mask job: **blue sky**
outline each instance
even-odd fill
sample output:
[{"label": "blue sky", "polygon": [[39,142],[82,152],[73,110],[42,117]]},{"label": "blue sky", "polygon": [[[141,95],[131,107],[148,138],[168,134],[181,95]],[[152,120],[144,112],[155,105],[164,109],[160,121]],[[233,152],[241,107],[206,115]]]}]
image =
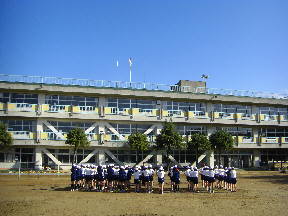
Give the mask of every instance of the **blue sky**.
[{"label": "blue sky", "polygon": [[[63,1],[53,0],[46,1],[32,0],[0,0],[0,73],[50,76],[129,81],[129,69],[128,58],[133,57],[133,68],[132,81],[142,81],[169,84],[175,84],[179,79],[200,80],[202,74],[209,74],[208,87],[219,88],[264,90],[271,91],[288,90],[288,0],[281,0],[240,0],[186,0],[104,0]],[[118,59],[120,67],[115,67]]]}]

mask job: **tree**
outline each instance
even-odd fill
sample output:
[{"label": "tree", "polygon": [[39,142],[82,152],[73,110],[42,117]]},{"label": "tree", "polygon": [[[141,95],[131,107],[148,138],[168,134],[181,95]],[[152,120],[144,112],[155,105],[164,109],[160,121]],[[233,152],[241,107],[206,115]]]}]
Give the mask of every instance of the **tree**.
[{"label": "tree", "polygon": [[75,128],[71,130],[70,130],[68,134],[67,135],[67,141],[66,139],[65,143],[71,145],[73,148],[73,165],[76,161],[76,154],[78,149],[81,148],[85,148],[89,147],[90,143],[88,140],[87,136],[84,131],[83,129],[79,128]]},{"label": "tree", "polygon": [[218,165],[220,165],[220,162],[221,154],[223,151],[227,151],[232,149],[234,144],[233,138],[232,135],[225,131],[221,130],[220,130],[210,135],[209,140],[213,148],[217,150],[218,152]]},{"label": "tree", "polygon": [[149,143],[146,135],[138,132],[136,132],[129,135],[128,140],[128,144],[131,148],[132,150],[136,150],[136,155],[138,161],[138,152],[141,151],[145,151],[149,149]]},{"label": "tree", "polygon": [[191,136],[191,140],[189,142],[188,140],[187,146],[188,150],[192,151],[195,150],[196,152],[196,166],[198,166],[198,157],[199,153],[201,154],[205,152],[206,151],[211,149],[211,144],[207,137],[207,136],[203,135],[205,134],[196,133]]},{"label": "tree", "polygon": [[156,148],[159,150],[166,150],[168,154],[169,152],[170,154],[173,149],[180,149],[184,146],[182,137],[178,132],[176,129],[175,125],[171,122],[165,122],[162,129],[160,134],[156,136]]},{"label": "tree", "polygon": [[0,122],[0,151],[4,151],[10,149],[12,146],[13,140],[12,135],[8,132],[6,127],[4,123]]}]

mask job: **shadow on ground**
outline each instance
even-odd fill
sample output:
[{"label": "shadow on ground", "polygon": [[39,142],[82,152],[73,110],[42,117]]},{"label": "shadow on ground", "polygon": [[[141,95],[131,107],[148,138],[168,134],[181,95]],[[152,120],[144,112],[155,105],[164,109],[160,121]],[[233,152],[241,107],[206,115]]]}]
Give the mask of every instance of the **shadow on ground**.
[{"label": "shadow on ground", "polygon": [[253,179],[261,180],[277,184],[288,184],[288,175],[286,174],[282,174],[284,175],[269,175],[253,176],[243,176],[240,178]]}]

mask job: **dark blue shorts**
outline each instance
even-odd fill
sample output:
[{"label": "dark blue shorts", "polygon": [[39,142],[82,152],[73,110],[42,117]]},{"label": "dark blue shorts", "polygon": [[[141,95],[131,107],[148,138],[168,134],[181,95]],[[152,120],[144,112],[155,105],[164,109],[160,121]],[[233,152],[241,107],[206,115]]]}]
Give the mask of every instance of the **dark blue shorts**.
[{"label": "dark blue shorts", "polygon": [[237,179],[235,178],[230,178],[230,183],[232,184],[236,184],[237,183]]},{"label": "dark blue shorts", "polygon": [[218,179],[219,181],[223,181],[224,180],[224,176],[220,175],[218,175]]},{"label": "dark blue shorts", "polygon": [[173,181],[175,184],[180,184],[180,179],[178,178],[174,178]]},{"label": "dark blue shorts", "polygon": [[149,182],[150,180],[150,176],[144,176],[143,181],[144,182]]},{"label": "dark blue shorts", "polygon": [[140,179],[134,179],[134,184],[140,184]]},{"label": "dark blue shorts", "polygon": [[198,184],[198,178],[196,177],[191,177],[191,179],[194,184]]},{"label": "dark blue shorts", "polygon": [[215,182],[215,178],[213,177],[209,177],[208,180],[209,183],[211,183]]},{"label": "dark blue shorts", "polygon": [[158,183],[162,183],[160,184],[164,183],[164,178],[158,178]]},{"label": "dark blue shorts", "polygon": [[71,181],[77,181],[77,179],[76,175],[71,175]]}]

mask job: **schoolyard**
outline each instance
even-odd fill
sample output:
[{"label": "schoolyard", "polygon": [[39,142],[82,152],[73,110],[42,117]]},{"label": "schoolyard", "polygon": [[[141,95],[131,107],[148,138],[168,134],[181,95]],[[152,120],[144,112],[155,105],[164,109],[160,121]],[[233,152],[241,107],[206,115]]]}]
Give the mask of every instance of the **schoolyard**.
[{"label": "schoolyard", "polygon": [[48,215],[52,216],[69,215],[103,215],[118,216],[122,215],[129,216],[153,216],[204,215],[238,215],[242,216],[253,215],[278,215],[287,215],[288,185],[288,174],[284,174],[274,171],[240,171],[238,174],[238,191],[234,193],[222,190],[216,190],[215,194],[210,194],[204,191],[195,194],[186,191],[186,179],[182,176],[181,193],[168,193],[169,185],[168,177],[166,177],[165,193],[162,195],[156,192],[151,194],[137,193],[115,193],[68,191],[70,176],[22,176],[18,182],[17,176],[0,176],[0,215],[19,215],[23,216],[32,215]]}]

